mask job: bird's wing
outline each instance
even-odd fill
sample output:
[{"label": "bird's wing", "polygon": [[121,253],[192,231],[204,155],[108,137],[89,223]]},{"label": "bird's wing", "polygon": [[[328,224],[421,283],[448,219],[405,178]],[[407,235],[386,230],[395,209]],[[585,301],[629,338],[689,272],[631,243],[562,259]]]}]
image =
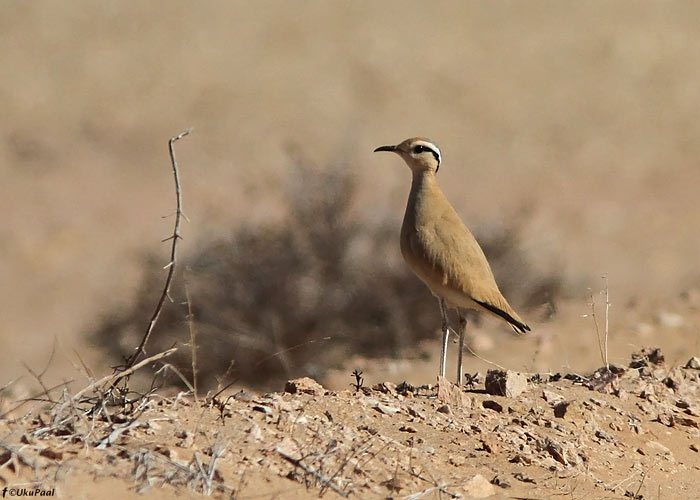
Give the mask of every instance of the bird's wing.
[{"label": "bird's wing", "polygon": [[488,262],[481,248],[473,235],[461,220],[445,198],[443,203],[437,203],[432,207],[430,219],[423,221],[418,221],[413,231],[407,231],[405,235],[412,258],[405,256],[416,273],[437,293],[441,296],[440,289],[447,289],[456,291],[491,313],[501,317],[514,327],[516,331],[530,330],[508,303],[499,290]]}]

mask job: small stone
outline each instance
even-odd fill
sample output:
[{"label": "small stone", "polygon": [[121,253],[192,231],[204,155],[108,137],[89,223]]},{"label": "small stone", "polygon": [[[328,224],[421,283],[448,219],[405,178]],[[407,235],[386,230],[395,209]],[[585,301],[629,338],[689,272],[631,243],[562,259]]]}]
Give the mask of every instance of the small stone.
[{"label": "small stone", "polygon": [[587,382],[588,388],[602,393],[617,394],[619,390],[619,377],[611,368],[609,371],[607,367],[603,367],[595,371],[594,373]]},{"label": "small stone", "polygon": [[476,449],[478,450],[476,451],[484,451],[488,453],[492,453],[498,448],[494,440],[488,439],[481,439],[480,442],[481,447]]},{"label": "small stone", "polygon": [[565,398],[562,396],[554,392],[544,389],[542,392],[542,396],[544,400],[550,403],[555,403],[563,400]]},{"label": "small stone", "polygon": [[691,369],[700,370],[700,357],[695,356],[691,358],[690,358],[687,363],[686,362],[685,368]]},{"label": "small stone", "polygon": [[529,456],[522,454],[516,454],[515,456],[510,459],[509,460],[510,463],[518,463],[526,465],[531,465],[532,463],[532,458]]},{"label": "small stone", "polygon": [[380,483],[381,486],[384,486],[391,491],[396,493],[400,492],[400,490],[404,488],[398,478],[394,477],[393,477]]},{"label": "small stone", "polygon": [[628,369],[624,366],[619,364],[614,363],[610,363],[607,367],[607,370],[618,376],[624,374],[627,370]]},{"label": "small stone", "polygon": [[491,480],[491,484],[492,484],[501,488],[506,489],[511,487],[511,484],[506,480],[501,479],[497,476],[496,476]]},{"label": "small stone", "polygon": [[253,401],[254,397],[252,394],[242,389],[232,397],[236,400],[245,402],[249,402]]},{"label": "small stone", "polygon": [[605,401],[604,400],[592,397],[591,396],[590,401],[593,403],[598,406],[602,408],[604,408],[608,406],[608,403]]},{"label": "small stone", "polygon": [[647,399],[651,400],[656,394],[656,392],[653,384],[646,384],[642,389],[639,394],[639,398]]},{"label": "small stone", "polygon": [[269,407],[267,406],[257,405],[252,407],[253,411],[256,411],[261,412],[267,415],[271,415],[273,414],[273,410]]},{"label": "small stone", "polygon": [[677,391],[681,388],[683,381],[682,375],[679,371],[675,369],[669,372],[667,377],[662,380],[662,381],[666,386],[675,391]]},{"label": "small stone", "polygon": [[489,497],[496,494],[496,489],[483,475],[477,474],[464,484],[461,488],[467,498],[480,499]]},{"label": "small stone", "polygon": [[497,401],[491,400],[484,400],[482,404],[484,408],[493,410],[497,412],[502,413],[503,411],[503,406],[499,403]]},{"label": "small stone", "polygon": [[39,455],[54,460],[61,460],[63,457],[63,452],[61,451],[57,451],[50,448],[45,448],[40,451]]},{"label": "small stone", "polygon": [[426,418],[425,414],[416,408],[414,407],[409,406],[407,409],[408,413],[413,417],[425,420]]},{"label": "small stone", "polygon": [[417,429],[415,427],[408,425],[404,425],[399,428],[399,431],[411,433],[417,433]]},{"label": "small stone", "polygon": [[544,450],[548,452],[556,461],[564,465],[567,465],[567,461],[565,456],[565,452],[561,444],[555,440],[550,438],[546,438],[543,446]]},{"label": "small stone", "polygon": [[488,394],[510,397],[517,397],[527,389],[527,377],[520,373],[509,370],[508,371],[496,370],[488,370],[485,382],[485,389]]},{"label": "small stone", "polygon": [[673,415],[669,413],[659,413],[656,419],[656,421],[657,421],[668,427],[673,427],[675,424],[675,419]]},{"label": "small stone", "polygon": [[261,428],[260,427],[257,423],[253,423],[253,425],[246,431],[254,441],[258,441],[261,440],[262,434]]},{"label": "small stone", "polygon": [[645,366],[649,363],[656,365],[663,365],[665,362],[665,357],[661,349],[657,347],[644,347],[638,352],[634,352],[632,355],[632,361],[630,364],[630,368],[640,368]]},{"label": "small stone", "polygon": [[536,480],[528,476],[526,476],[520,472],[518,472],[514,474],[514,478],[522,482],[533,484],[536,484]]},{"label": "small stone", "polygon": [[437,408],[436,411],[445,414],[451,414],[451,410],[449,405],[447,404],[446,404]]},{"label": "small stone", "polygon": [[325,393],[325,389],[316,381],[308,377],[297,378],[286,382],[284,391],[292,394],[303,393],[314,395],[322,395]]},{"label": "small stone", "polygon": [[598,428],[595,432],[595,436],[606,441],[613,442],[614,444],[615,440],[614,437],[610,434]]},{"label": "small stone", "polygon": [[366,431],[371,435],[375,436],[378,432],[375,428],[367,426],[368,425],[361,425],[357,427],[358,432],[359,431]]},{"label": "small stone", "polygon": [[700,424],[697,420],[687,417],[682,416],[678,416],[674,419],[681,425],[696,428],[696,429],[700,428]]},{"label": "small stone", "polygon": [[438,375],[438,385],[437,396],[438,400],[451,406],[458,408],[463,407],[470,408],[472,407],[471,400],[457,385],[453,384],[444,377]]},{"label": "small stone", "polygon": [[280,443],[276,446],[275,450],[281,455],[297,460],[301,459],[302,457],[300,450],[299,444],[293,440],[289,437],[285,436]]},{"label": "small stone", "polygon": [[389,381],[374,385],[373,389],[387,394],[391,394],[396,393],[396,391],[397,385],[394,383]]},{"label": "small stone", "polygon": [[554,412],[555,417],[559,418],[563,418],[567,411],[569,406],[572,403],[569,401],[560,401],[553,406]]},{"label": "small stone", "polygon": [[697,453],[700,453],[700,444],[692,443],[689,447],[691,450]]},{"label": "small stone", "polygon": [[670,449],[660,443],[659,443],[655,441],[649,441],[646,443],[647,447],[660,452],[664,454],[669,454],[671,453]]},{"label": "small stone", "polygon": [[687,409],[690,408],[690,404],[687,400],[681,399],[680,399],[676,401],[676,407],[683,409]]},{"label": "small stone", "polygon": [[400,412],[400,408],[390,406],[382,403],[379,403],[372,407],[385,415],[393,415],[399,412]]}]

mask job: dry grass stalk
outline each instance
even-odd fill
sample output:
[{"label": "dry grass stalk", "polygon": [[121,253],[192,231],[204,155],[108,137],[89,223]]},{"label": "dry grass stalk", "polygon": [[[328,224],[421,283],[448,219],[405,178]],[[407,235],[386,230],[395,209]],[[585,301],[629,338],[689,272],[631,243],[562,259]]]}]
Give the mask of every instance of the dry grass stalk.
[{"label": "dry grass stalk", "polygon": [[596,313],[595,305],[595,300],[592,291],[589,296],[590,300],[589,305],[592,313],[583,315],[583,317],[591,317],[593,320],[599,348],[601,359],[606,369],[609,369],[608,347],[609,329],[609,312],[611,304],[609,297],[608,277],[605,275],[601,277],[604,281],[604,288],[600,293],[605,295],[605,315],[604,332],[601,333]]},{"label": "dry grass stalk", "polygon": [[197,366],[197,353],[196,328],[194,320],[194,316],[187,278],[187,274],[185,274],[183,279],[188,312],[186,319],[188,326],[190,341],[191,362],[192,374],[192,390],[195,400],[198,401]]}]

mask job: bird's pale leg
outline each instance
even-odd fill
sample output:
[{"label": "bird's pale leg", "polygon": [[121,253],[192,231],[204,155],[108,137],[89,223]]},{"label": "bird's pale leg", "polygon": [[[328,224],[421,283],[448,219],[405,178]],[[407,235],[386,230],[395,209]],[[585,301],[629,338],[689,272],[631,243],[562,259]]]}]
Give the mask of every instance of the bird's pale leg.
[{"label": "bird's pale leg", "polygon": [[463,354],[464,342],[467,324],[467,320],[462,311],[458,309],[459,319],[459,344],[458,359],[457,368],[458,372],[457,377],[457,385],[460,386],[462,385],[463,375]]},{"label": "bird's pale leg", "polygon": [[440,376],[445,377],[446,367],[447,347],[449,339],[449,324],[446,305],[444,299],[439,297],[438,299],[439,301],[440,310],[442,321],[442,347],[440,365]]}]

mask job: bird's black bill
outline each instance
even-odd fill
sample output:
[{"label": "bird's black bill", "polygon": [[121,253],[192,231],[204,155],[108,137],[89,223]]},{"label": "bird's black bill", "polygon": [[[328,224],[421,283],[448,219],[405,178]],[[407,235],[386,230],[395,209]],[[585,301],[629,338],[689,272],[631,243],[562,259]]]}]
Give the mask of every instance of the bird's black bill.
[{"label": "bird's black bill", "polygon": [[386,151],[391,152],[395,152],[397,148],[396,146],[382,146],[375,149],[374,152]]}]

